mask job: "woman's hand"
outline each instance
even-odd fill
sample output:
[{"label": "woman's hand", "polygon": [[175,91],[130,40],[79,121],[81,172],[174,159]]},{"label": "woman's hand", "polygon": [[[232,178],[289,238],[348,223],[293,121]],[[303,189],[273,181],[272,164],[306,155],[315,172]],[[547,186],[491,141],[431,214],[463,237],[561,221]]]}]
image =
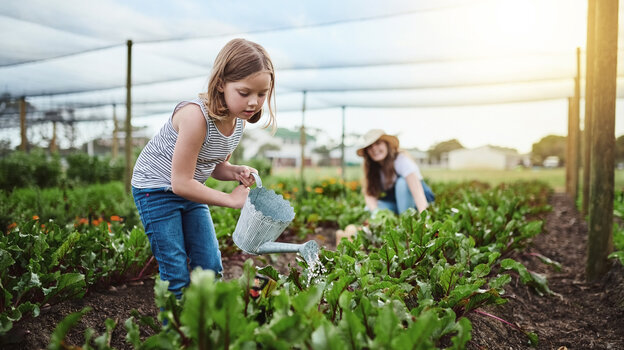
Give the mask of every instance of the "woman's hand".
[{"label": "woman's hand", "polygon": [[231,202],[230,205],[233,208],[239,209],[243,207],[249,193],[249,187],[243,185],[239,185],[229,194]]},{"label": "woman's hand", "polygon": [[257,170],[253,168],[248,166],[240,165],[241,166],[236,166],[236,169],[234,171],[234,176],[236,180],[240,182],[243,186],[249,187],[255,183],[255,179],[251,174],[252,172],[258,174]]}]

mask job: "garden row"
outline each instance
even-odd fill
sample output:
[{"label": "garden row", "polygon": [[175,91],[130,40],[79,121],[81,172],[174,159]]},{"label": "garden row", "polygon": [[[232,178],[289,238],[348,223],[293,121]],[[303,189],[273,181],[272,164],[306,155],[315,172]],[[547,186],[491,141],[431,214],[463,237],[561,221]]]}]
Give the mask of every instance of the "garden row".
[{"label": "garden row", "polygon": [[[166,291],[166,283],[157,281],[155,302],[164,309],[159,318],[170,320],[165,327],[151,319],[139,315],[126,321],[127,338],[136,348],[206,346],[255,348],[255,343],[274,344],[276,348],[290,348],[439,347],[463,348],[470,337],[470,323],[465,315],[485,305],[505,303],[503,286],[514,277],[532,286],[540,293],[550,293],[545,280],[507,257],[515,250],[521,250],[530,238],[541,231],[540,213],[546,211],[547,187],[536,183],[521,183],[493,188],[479,184],[436,184],[437,203],[422,216],[410,211],[399,218],[385,211],[371,219],[364,210],[358,184],[329,179],[308,185],[302,190],[294,180],[268,178],[264,183],[293,202],[297,216],[289,229],[304,236],[320,225],[343,226],[366,223],[353,242],[343,240],[335,252],[322,250],[318,267],[310,267],[300,260],[301,269],[292,269],[288,275],[280,275],[269,266],[260,271],[277,281],[274,292],[256,300],[250,299],[248,291],[256,271],[249,261],[240,280],[216,283],[209,272],[193,272],[193,282],[179,302]],[[4,294],[0,307],[0,320],[3,334],[25,313],[37,314],[41,306],[80,296],[92,288],[139,277],[151,256],[143,230],[134,226],[138,219],[131,198],[123,193],[122,184],[112,183],[71,190],[54,188],[43,190],[19,190],[3,194],[2,216],[12,218],[0,243],[0,280]],[[213,207],[213,217],[222,243],[228,239],[236,223],[238,210]],[[61,346],[64,335],[81,314],[73,314],[61,324],[52,338],[52,346]],[[106,349],[108,332],[96,338],[94,330],[88,330],[85,343]],[[139,327],[151,327],[159,333],[143,342],[139,338]],[[235,184],[210,183],[225,190]],[[106,326],[110,329],[118,326],[111,319]],[[536,337],[529,333],[528,341],[536,342]],[[228,255],[227,244],[221,250]]]}]

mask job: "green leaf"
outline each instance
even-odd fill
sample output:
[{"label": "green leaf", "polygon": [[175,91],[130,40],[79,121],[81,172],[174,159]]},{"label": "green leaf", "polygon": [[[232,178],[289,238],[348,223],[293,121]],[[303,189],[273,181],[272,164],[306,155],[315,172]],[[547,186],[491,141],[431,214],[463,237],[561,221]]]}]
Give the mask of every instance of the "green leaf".
[{"label": "green leaf", "polygon": [[56,285],[50,288],[43,288],[45,297],[44,299],[44,303],[48,302],[54,298],[64,299],[71,298],[81,298],[86,291],[85,276],[79,273],[68,273],[60,275]]},{"label": "green leaf", "polygon": [[474,277],[479,278],[487,276],[490,272],[490,268],[488,265],[484,264],[479,264],[474,268],[472,272],[471,277]]},{"label": "green leaf", "polygon": [[117,326],[117,322],[113,319],[107,318],[105,321],[106,331],[101,335],[95,338],[94,342],[98,349],[106,349],[110,348],[110,344],[112,336],[112,333]]},{"label": "green leaf", "polygon": [[527,332],[525,333],[529,339],[529,342],[532,347],[537,347],[537,346],[539,343],[539,339],[538,335],[532,332]]},{"label": "green leaf", "polygon": [[357,349],[361,349],[365,343],[365,332],[366,330],[362,322],[355,313],[349,310],[343,310],[343,315],[342,319],[339,323],[338,326],[341,332],[343,338],[348,348],[353,350]]},{"label": "green leaf", "polygon": [[279,281],[279,272],[272,267],[274,266],[268,265],[258,271],[261,274],[269,277],[276,281]]},{"label": "green leaf", "polygon": [[618,259],[623,266],[624,264],[624,251],[616,251],[608,255],[608,258],[611,259]]},{"label": "green leaf", "polygon": [[451,338],[452,343],[453,345],[448,350],[461,350],[466,349],[467,342],[471,340],[472,325],[469,319],[463,317],[458,320],[455,329],[457,330],[457,334]]},{"label": "green leaf", "polygon": [[374,325],[375,334],[374,347],[381,348],[391,348],[391,342],[394,337],[397,336],[400,328],[399,324],[399,320],[395,314],[391,304],[386,304],[381,309],[375,321],[375,327]]},{"label": "green leaf", "polygon": [[134,322],[134,317],[129,317],[124,323],[125,328],[127,332],[125,338],[127,342],[131,344],[136,349],[138,349],[141,343],[139,326]]},{"label": "green leaf", "polygon": [[63,344],[62,344],[68,331],[87,313],[93,308],[89,307],[85,307],[80,311],[72,313],[65,317],[57,326],[53,332],[50,338],[50,342],[48,348],[51,350],[60,350],[65,348]]},{"label": "green leaf", "polygon": [[296,312],[306,315],[316,310],[323,294],[324,285],[314,285],[307,290],[300,293],[292,297],[291,301],[292,305]]},{"label": "green leaf", "polygon": [[511,276],[508,274],[503,274],[491,279],[490,278],[489,284],[490,288],[495,289],[499,289],[510,282],[511,282]]},{"label": "green leaf", "polygon": [[5,250],[0,248],[0,276],[1,276],[7,271],[8,267],[14,264],[15,262],[8,251]]},{"label": "green leaf", "polygon": [[322,319],[321,325],[311,334],[312,348],[315,349],[323,350],[327,349],[342,350],[346,348],[346,344],[344,342],[338,330],[335,326],[325,319]]},{"label": "green leaf", "polygon": [[397,338],[393,342],[393,348],[398,349],[432,349],[436,348],[430,338],[439,326],[437,315],[436,317],[435,312],[430,309],[424,311],[418,316],[416,320],[409,325],[408,329],[400,333]]},{"label": "green leaf", "polygon": [[530,274],[524,265],[512,259],[508,259],[501,260],[501,267],[507,270],[511,269],[517,271],[520,276],[522,282],[526,284],[528,282],[532,279]]},{"label": "green leaf", "polygon": [[183,310],[181,314],[181,323],[187,326],[190,336],[196,340],[199,348],[208,348],[216,345],[211,338],[211,333],[214,326],[213,313],[215,309],[215,276],[213,271],[197,269],[192,272],[191,277],[191,284],[187,288],[184,295],[185,297]]},{"label": "green leaf", "polygon": [[531,277],[532,281],[528,284],[533,287],[535,288],[538,293],[538,294],[543,295],[543,293],[550,295],[554,294],[553,293],[549,288],[548,286],[548,282],[545,276],[541,274],[534,272],[530,272]]},{"label": "green leaf", "polygon": [[556,271],[561,271],[562,265],[558,262],[554,261],[547,257],[539,253],[531,253],[531,255],[536,256],[544,263],[555,268]]}]

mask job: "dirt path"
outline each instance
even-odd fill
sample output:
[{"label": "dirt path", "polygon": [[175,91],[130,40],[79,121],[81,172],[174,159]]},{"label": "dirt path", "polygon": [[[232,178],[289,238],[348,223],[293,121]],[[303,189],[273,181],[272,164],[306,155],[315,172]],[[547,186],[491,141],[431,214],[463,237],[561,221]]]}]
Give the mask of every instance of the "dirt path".
[{"label": "dirt path", "polygon": [[[616,267],[599,283],[592,284],[585,282],[587,227],[570,199],[563,194],[556,194],[551,197],[550,203],[553,209],[546,218],[545,233],[535,237],[532,245],[524,252],[513,257],[532,271],[544,274],[549,282],[549,287],[557,295],[548,297],[540,297],[527,287],[515,281],[506,289],[509,303],[500,308],[488,308],[487,311],[538,335],[539,341],[538,349],[624,349],[624,270],[620,266]],[[526,336],[501,322],[474,313],[470,318],[473,322],[474,329],[471,347],[475,349],[522,349],[529,348]],[[562,264],[562,270],[558,271],[542,262],[530,253],[538,253]]]},{"label": "dirt path", "polygon": [[[540,297],[527,287],[514,281],[506,288],[507,304],[497,307],[488,307],[485,311],[515,324],[528,331],[537,333],[540,341],[537,349],[624,349],[624,269],[617,267],[599,284],[587,284],[584,280],[584,272],[586,241],[586,226],[571,202],[563,194],[556,194],[550,199],[553,210],[546,218],[545,233],[536,237],[527,251],[514,257],[529,269],[546,275],[550,287],[558,296]],[[68,339],[71,344],[82,344],[84,340],[84,329],[88,327],[96,329],[98,333],[104,332],[104,320],[108,318],[117,319],[119,324],[113,335],[112,347],[119,349],[132,349],[124,340],[126,332],[122,324],[130,315],[130,309],[139,309],[142,314],[155,317],[158,311],[154,304],[152,279],[138,284],[118,286],[111,290],[91,293],[81,300],[67,301],[43,310],[38,318],[25,319],[16,325],[8,338],[9,343],[0,344],[1,349],[46,349],[50,335],[58,323],[68,314],[89,306],[94,307],[69,334]],[[473,323],[473,339],[469,344],[469,349],[529,349],[526,335],[494,319],[473,313],[468,316]],[[295,253],[272,257],[258,257],[260,266],[269,263],[282,273],[286,274],[291,266],[296,266]],[[224,259],[225,279],[237,278],[242,273],[242,264],[250,255],[240,254]],[[334,249],[333,240],[333,229],[324,229],[309,237],[330,249]],[[562,264],[562,270],[558,272],[543,264],[532,253],[539,253]],[[280,240],[293,241],[293,237],[286,234]],[[142,337],[150,336],[149,331],[143,330]]]}]

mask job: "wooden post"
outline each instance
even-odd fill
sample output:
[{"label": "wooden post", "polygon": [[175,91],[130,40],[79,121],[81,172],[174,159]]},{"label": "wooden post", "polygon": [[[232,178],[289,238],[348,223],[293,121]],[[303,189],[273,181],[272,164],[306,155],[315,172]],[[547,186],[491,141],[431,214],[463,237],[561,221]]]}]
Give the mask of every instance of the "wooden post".
[{"label": "wooden post", "polygon": [[49,148],[50,153],[54,153],[57,152],[57,122],[55,119],[52,123],[53,128],[52,129],[52,136],[50,141]]},{"label": "wooden post", "polygon": [[568,131],[567,146],[568,150],[567,154],[566,167],[567,174],[566,178],[570,182],[566,181],[567,192],[571,199],[576,203],[578,195],[579,172],[580,120],[580,48],[577,48],[577,74],[575,78],[575,92],[574,97],[569,100],[569,114]]},{"label": "wooden post", "polygon": [[306,99],[306,91],[303,91],[302,115],[302,117],[300,132],[301,159],[300,168],[301,195],[305,197],[305,181],[304,177],[305,159],[305,147],[306,143],[305,126],[305,121]]},{"label": "wooden post", "polygon": [[601,278],[610,268],[610,263],[607,258],[608,254],[613,250],[613,238],[612,234],[614,189],[615,113],[617,66],[618,4],[618,0],[602,0],[595,3],[596,16],[595,39],[594,90],[592,114],[593,123],[591,151],[591,174],[589,214],[588,253],[586,271],[586,277],[588,281],[595,281]]},{"label": "wooden post", "polygon": [[593,92],[593,79],[595,48],[595,0],[588,0],[587,29],[586,52],[586,74],[585,97],[584,131],[583,138],[583,154],[582,205],[582,216],[585,217],[588,212],[588,207],[590,198],[590,185],[591,143]]},{"label": "wooden post", "polygon": [[345,106],[342,106],[342,125],[341,146],[341,173],[343,181],[346,181],[345,156],[345,110]]},{"label": "wooden post", "polygon": [[132,40],[127,40],[127,70],[126,93],[126,110],[125,133],[125,163],[126,167],[125,178],[125,188],[126,192],[130,192],[131,186],[131,180],[133,168],[133,158],[132,135],[131,112],[132,108],[131,91],[132,84],[131,77],[132,49]]},{"label": "wooden post", "polygon": [[118,156],[118,150],[119,146],[118,139],[118,133],[119,129],[117,120],[116,111],[116,104],[113,104],[113,124],[112,147],[112,159],[116,159]]},{"label": "wooden post", "polygon": [[27,129],[26,120],[26,111],[27,105],[24,97],[22,96],[19,100],[20,122],[20,131],[21,139],[20,150],[25,152],[28,151]]}]

